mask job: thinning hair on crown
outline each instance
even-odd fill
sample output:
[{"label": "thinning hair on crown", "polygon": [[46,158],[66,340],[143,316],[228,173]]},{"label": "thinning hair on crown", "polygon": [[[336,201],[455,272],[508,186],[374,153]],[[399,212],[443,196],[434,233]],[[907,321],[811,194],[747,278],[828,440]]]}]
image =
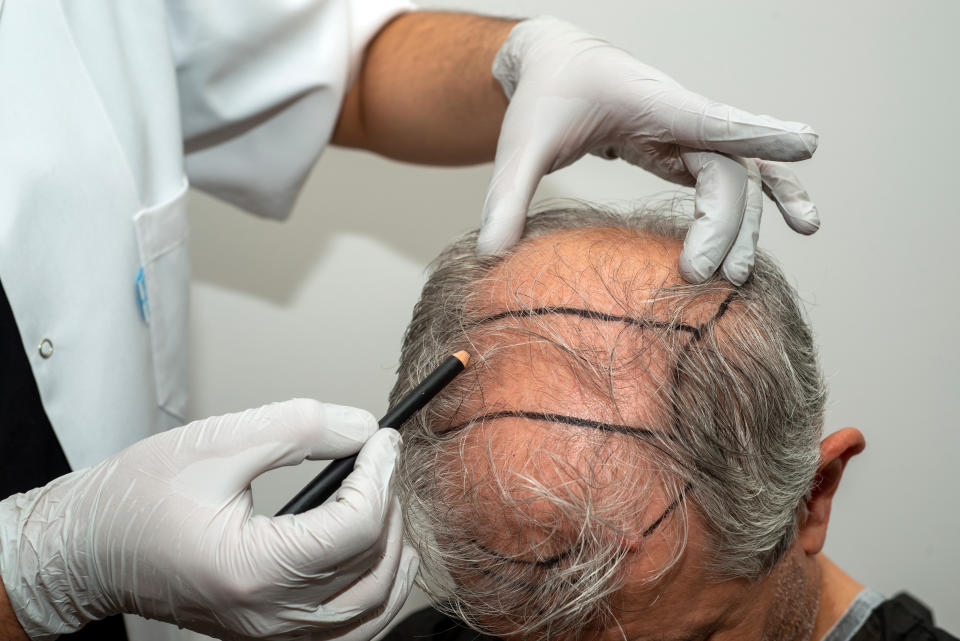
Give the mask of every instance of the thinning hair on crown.
[{"label": "thinning hair on crown", "polygon": [[[709,541],[712,578],[760,577],[774,566],[794,539],[818,462],[825,393],[812,336],[795,293],[771,258],[759,250],[752,276],[738,289],[717,276],[697,286],[675,279],[637,295],[631,249],[658,239],[682,239],[690,221],[676,201],[658,208],[616,213],[581,204],[554,208],[529,216],[521,243],[505,253],[476,256],[476,231],[463,236],[437,257],[404,339],[398,379],[390,400],[401,398],[448,354],[465,348],[473,355],[470,368],[403,427],[404,443],[397,480],[406,519],[406,533],[422,558],[420,584],[439,606],[483,633],[539,639],[583,636],[587,630],[616,623],[616,594],[624,585],[624,566],[639,542],[656,530],[670,541],[670,555],[648,572],[651,589],[682,555],[691,512],[695,511]],[[545,305],[529,294],[508,296],[497,310],[489,305],[491,287],[503,292],[505,278],[499,269],[539,238],[577,231],[600,230],[607,239],[593,269],[616,309],[576,305]],[[531,464],[523,474],[489,451],[479,458],[468,439],[507,417],[539,423],[557,434],[542,454],[524,453]],[[550,413],[496,404],[485,392],[508,367],[514,377],[533,355],[547,360],[560,377],[547,381],[533,372],[509,384],[547,388],[562,379],[576,390],[546,390],[556,402]],[[563,409],[566,391],[602,409],[595,416]],[[476,532],[492,530],[510,546],[492,546]],[[577,281],[566,284],[576,295]]]}]

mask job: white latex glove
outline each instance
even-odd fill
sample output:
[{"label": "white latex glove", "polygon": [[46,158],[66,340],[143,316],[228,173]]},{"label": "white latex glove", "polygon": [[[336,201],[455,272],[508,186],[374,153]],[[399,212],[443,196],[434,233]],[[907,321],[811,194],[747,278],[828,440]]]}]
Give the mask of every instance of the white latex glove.
[{"label": "white latex glove", "polygon": [[809,235],[820,227],[817,210],[792,172],[773,161],[795,161],[810,158],[816,148],[819,136],[805,124],[754,115],[692,93],[661,72],[636,60],[632,55],[555,18],[543,17],[524,21],[515,26],[494,60],[493,72],[510,100],[499,138],[492,180],[487,193],[478,245],[479,253],[491,253],[507,248],[520,238],[532,195],[543,175],[567,166],[588,153],[611,159],[619,157],[674,183],[696,186],[695,221],[687,234],[679,271],[690,282],[702,282],[722,266],[722,275],[735,284],[743,284],[752,269],[764,190],[776,203],[791,229]]},{"label": "white latex glove", "polygon": [[[378,633],[400,609],[419,567],[415,552],[402,543],[400,506],[389,490],[400,437],[394,429],[378,430],[373,416],[361,410],[299,399],[193,423],[142,441],[96,466],[64,476],[45,486],[0,502],[0,572],[18,620],[32,639],[52,639],[91,620],[119,612],[132,612],[226,639],[369,639]],[[250,481],[266,470],[314,459],[345,457],[360,450],[356,468],[329,502],[304,514],[270,517],[252,514]]]}]

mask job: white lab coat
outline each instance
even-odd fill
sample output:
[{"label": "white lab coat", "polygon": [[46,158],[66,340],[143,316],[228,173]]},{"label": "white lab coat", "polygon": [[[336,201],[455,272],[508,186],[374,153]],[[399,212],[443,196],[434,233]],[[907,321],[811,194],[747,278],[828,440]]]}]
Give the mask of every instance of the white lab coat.
[{"label": "white lab coat", "polygon": [[330,137],[342,99],[360,63],[364,46],[385,22],[410,6],[403,0],[139,0],[0,0],[0,280],[6,290],[46,411],[72,468],[86,467],[148,435],[182,423],[185,417],[188,266],[185,194],[189,182],[260,216],[285,217],[312,164]]}]

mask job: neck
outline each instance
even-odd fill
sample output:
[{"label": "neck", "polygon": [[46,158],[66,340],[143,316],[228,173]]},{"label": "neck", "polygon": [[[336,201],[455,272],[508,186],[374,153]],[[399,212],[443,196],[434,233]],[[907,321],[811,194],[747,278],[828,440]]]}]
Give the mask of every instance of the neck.
[{"label": "neck", "polygon": [[864,589],[863,585],[848,575],[822,553],[815,556],[815,561],[819,574],[820,599],[815,624],[810,639],[814,641],[820,641],[830,629],[842,616],[859,593]]}]

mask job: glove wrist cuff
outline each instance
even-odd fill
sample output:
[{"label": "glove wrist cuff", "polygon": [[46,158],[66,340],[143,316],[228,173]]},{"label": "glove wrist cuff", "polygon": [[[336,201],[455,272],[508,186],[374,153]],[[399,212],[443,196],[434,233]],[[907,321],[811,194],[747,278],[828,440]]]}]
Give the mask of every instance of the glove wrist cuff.
[{"label": "glove wrist cuff", "polygon": [[34,641],[55,640],[59,635],[76,631],[88,622],[113,613],[100,602],[91,602],[92,593],[85,584],[90,578],[70,567],[71,550],[62,532],[63,519],[44,513],[42,502],[50,486],[46,486],[0,500],[0,573],[13,611],[27,635]]}]

